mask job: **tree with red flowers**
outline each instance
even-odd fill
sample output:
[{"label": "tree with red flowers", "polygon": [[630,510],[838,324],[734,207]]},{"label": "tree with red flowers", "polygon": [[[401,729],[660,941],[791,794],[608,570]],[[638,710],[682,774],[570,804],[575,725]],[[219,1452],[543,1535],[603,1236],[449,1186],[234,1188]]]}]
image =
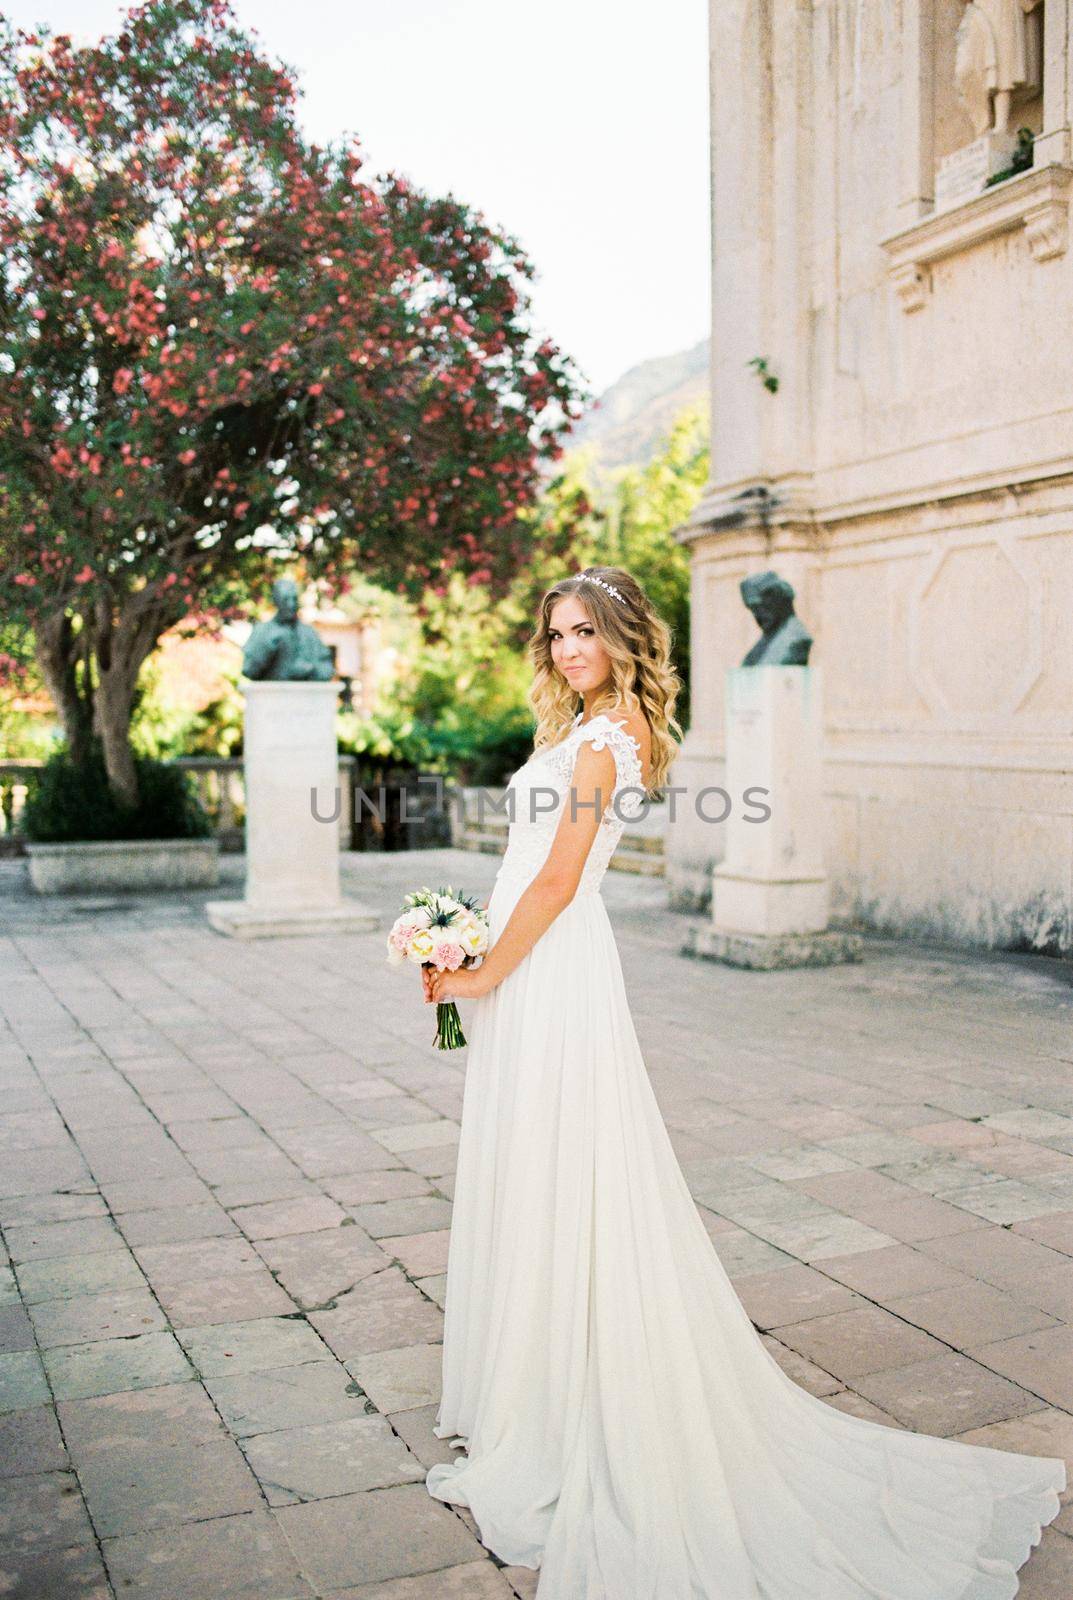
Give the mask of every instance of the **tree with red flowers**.
[{"label": "tree with red flowers", "polygon": [[113,796],[125,806],[138,801],[128,728],[137,673],[163,632],[190,612],[219,615],[290,557],[311,577],[342,583],[349,568],[416,599],[455,572],[501,593],[526,556],[525,511],[536,499],[542,462],[556,458],[580,399],[575,371],[553,346],[532,336],[525,283],[533,271],[517,244],[453,198],[428,197],[394,174],[371,179],[353,142],[321,149],[300,133],[293,80],[237,25],[227,0],[154,0],[126,15],[119,35],[89,46],[0,27],[0,573],[9,613],[32,625],[38,658],[76,761],[100,738]]}]

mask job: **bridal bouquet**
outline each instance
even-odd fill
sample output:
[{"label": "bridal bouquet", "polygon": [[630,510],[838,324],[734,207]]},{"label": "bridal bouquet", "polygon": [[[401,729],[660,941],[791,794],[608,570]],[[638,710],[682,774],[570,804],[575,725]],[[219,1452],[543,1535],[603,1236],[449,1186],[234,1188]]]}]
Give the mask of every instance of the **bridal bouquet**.
[{"label": "bridal bouquet", "polygon": [[[404,897],[404,909],[394,922],[387,939],[389,965],[402,965],[406,960],[420,966],[431,965],[440,970],[455,971],[462,967],[475,965],[488,949],[488,926],[486,913],[476,900],[456,894],[450,886],[433,891],[426,886]],[[437,1003],[437,1030],[434,1043],[438,1049],[454,1049],[466,1044],[455,1002]]]}]

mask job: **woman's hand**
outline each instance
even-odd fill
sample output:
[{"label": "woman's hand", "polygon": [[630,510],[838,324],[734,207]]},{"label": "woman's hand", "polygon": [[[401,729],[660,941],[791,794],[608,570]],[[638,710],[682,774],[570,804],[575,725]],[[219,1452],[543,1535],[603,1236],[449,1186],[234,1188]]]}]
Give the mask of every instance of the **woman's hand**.
[{"label": "woman's hand", "polygon": [[422,965],[422,976],[425,1000],[431,1003],[444,1003],[453,999],[479,998],[490,991],[482,968],[460,968],[453,972],[438,970],[430,965]]}]

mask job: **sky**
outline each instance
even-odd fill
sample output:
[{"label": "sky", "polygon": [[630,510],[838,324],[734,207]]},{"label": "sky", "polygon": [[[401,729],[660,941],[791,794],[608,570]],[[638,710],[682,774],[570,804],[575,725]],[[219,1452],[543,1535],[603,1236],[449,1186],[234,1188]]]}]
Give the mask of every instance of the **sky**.
[{"label": "sky", "polygon": [[[358,135],[373,173],[393,169],[432,193],[452,193],[518,239],[537,270],[532,296],[535,325],[575,358],[596,394],[639,361],[689,347],[707,334],[709,323],[709,212],[706,0],[564,0],[254,0],[237,0],[235,9],[242,25],[255,30],[270,54],[296,70],[302,91],[301,118],[311,138],[324,142],[345,132]],[[109,0],[0,0],[0,12],[23,28],[42,25],[82,38],[114,32],[124,7]]]}]

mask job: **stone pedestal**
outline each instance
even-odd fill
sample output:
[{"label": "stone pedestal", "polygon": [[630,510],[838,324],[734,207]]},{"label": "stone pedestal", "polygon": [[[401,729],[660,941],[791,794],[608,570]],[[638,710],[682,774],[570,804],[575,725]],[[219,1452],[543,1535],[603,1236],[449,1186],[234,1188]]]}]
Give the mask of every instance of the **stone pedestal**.
[{"label": "stone pedestal", "polygon": [[210,924],[222,933],[244,938],[376,928],[380,919],[371,909],[341,897],[339,865],[339,777],[335,725],[337,686],[331,682],[250,681],[245,684],[244,764],[246,803],[246,888],[244,901],[210,902],[206,908]]},{"label": "stone pedestal", "polygon": [[682,952],[722,960],[736,966],[764,968],[832,963],[860,958],[860,936],[827,931],[829,889],[823,862],[822,721],[822,679],[817,667],[762,666],[733,668],[726,675],[726,788],[732,808],[727,823],[725,858],[714,871],[711,926],[691,928]]}]

